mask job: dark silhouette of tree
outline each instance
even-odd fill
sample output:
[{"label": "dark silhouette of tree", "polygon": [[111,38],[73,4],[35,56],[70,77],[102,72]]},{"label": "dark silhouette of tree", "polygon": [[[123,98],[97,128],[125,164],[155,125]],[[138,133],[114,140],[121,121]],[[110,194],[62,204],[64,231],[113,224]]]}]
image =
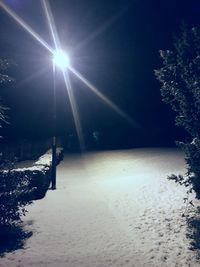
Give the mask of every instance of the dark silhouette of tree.
[{"label": "dark silhouette of tree", "polygon": [[[33,189],[30,188],[30,178],[26,175],[23,176],[17,175],[12,171],[14,164],[13,162],[5,161],[2,159],[0,162],[0,256],[7,251],[11,251],[23,247],[24,239],[28,238],[32,233],[30,232],[24,231],[20,224],[22,221],[21,217],[26,214],[26,205],[31,203],[30,199]],[[12,82],[13,80],[6,72],[12,63],[7,60],[0,59],[0,86],[6,83]],[[7,118],[4,112],[8,109],[0,103],[0,127],[2,127],[3,122],[7,122]]]},{"label": "dark silhouette of tree", "polygon": [[[0,59],[0,85],[10,82],[14,81],[13,80],[11,77],[6,74],[5,75],[6,70],[10,67],[11,63],[9,60],[4,59]],[[1,102],[0,103],[0,127],[2,127],[2,122],[6,122],[6,117],[5,112],[7,108],[1,104]],[[1,101],[1,97],[0,100]]]},{"label": "dark silhouette of tree", "polygon": [[194,27],[190,29],[183,25],[181,30],[181,34],[177,37],[175,37],[173,51],[169,50],[165,51],[159,51],[163,62],[163,67],[155,71],[155,74],[157,78],[162,84],[161,90],[162,100],[171,106],[172,110],[175,111],[175,124],[178,126],[183,127],[188,134],[188,139],[183,142],[176,142],[184,150],[186,157],[186,161],[188,165],[188,169],[187,176],[188,180],[197,193],[197,197],[200,197],[200,142],[200,27]]}]

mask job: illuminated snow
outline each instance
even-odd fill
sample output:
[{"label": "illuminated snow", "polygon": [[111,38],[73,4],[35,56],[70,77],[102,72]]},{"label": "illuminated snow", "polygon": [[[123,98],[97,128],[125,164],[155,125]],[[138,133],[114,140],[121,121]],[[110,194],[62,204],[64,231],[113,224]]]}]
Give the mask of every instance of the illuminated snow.
[{"label": "illuminated snow", "polygon": [[199,266],[195,259],[195,253],[189,249],[189,241],[186,237],[187,230],[185,218],[181,216],[185,209],[183,201],[185,194],[185,189],[166,179],[166,176],[172,173],[185,173],[183,155],[175,149],[137,149],[124,151],[88,153],[81,157],[77,155],[67,156],[58,168],[58,174],[57,178],[58,184],[56,191],[49,191],[44,199],[36,202],[30,207],[25,222],[26,227],[34,232],[32,237],[28,239],[24,250],[19,250],[6,255],[0,262],[0,266],[18,266],[23,267],[32,266],[65,267],[106,267],[110,266],[131,267],[174,267]]}]

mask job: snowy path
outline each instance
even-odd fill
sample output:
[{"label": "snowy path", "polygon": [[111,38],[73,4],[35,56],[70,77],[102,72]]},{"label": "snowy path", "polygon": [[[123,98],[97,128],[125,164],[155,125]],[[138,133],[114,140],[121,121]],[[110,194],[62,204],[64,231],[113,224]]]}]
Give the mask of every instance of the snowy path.
[{"label": "snowy path", "polygon": [[25,249],[6,254],[4,258],[0,258],[0,266],[19,267],[35,266],[40,267],[109,267],[151,267],[200,266],[195,260],[194,252],[188,249],[189,241],[186,237],[186,227],[185,220],[181,215],[185,208],[183,201],[185,194],[185,189],[166,179],[166,176],[172,173],[183,173],[185,169],[183,155],[175,150],[171,149],[137,149],[135,150],[89,153],[84,156],[66,156],[58,169],[58,189],[54,191],[49,191],[44,199],[36,202],[29,208],[29,213],[25,218],[26,227],[34,232],[33,236],[27,240]]}]

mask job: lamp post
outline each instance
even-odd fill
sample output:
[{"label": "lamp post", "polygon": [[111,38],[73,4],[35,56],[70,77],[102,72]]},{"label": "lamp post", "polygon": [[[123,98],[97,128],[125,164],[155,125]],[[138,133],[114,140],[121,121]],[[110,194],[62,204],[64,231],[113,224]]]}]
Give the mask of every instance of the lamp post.
[{"label": "lamp post", "polygon": [[56,67],[60,68],[63,72],[68,66],[69,68],[70,63],[69,56],[61,50],[56,50],[53,55],[53,61],[52,65],[53,67],[53,124],[52,143],[52,172],[51,189],[54,190],[56,189],[56,166],[57,162],[56,155],[56,146],[57,148],[56,139],[56,95]]}]

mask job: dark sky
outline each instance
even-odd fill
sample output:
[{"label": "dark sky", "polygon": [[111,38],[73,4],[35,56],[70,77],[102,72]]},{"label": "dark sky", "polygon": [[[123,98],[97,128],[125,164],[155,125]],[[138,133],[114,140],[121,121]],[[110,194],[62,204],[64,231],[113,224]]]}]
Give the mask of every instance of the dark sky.
[{"label": "dark sky", "polygon": [[[59,35],[63,48],[70,52],[72,65],[89,80],[103,93],[127,113],[139,124],[141,128],[135,128],[113,111],[84,86],[74,75],[70,75],[72,82],[84,134],[88,134],[95,130],[99,131],[102,136],[103,142],[117,146],[165,145],[169,144],[175,139],[181,138],[182,132],[173,126],[173,116],[169,107],[162,103],[159,90],[160,85],[154,76],[154,70],[162,65],[159,58],[158,49],[171,49],[173,45],[172,35],[180,30],[180,26],[183,20],[189,25],[199,25],[200,19],[200,2],[196,0],[171,0],[167,1],[149,0],[135,0],[131,1],[125,0],[67,0],[52,0],[50,3]],[[16,63],[9,71],[16,80],[14,84],[1,89],[4,102],[10,107],[9,115],[11,124],[4,130],[7,137],[39,138],[49,134],[52,121],[52,69],[51,54],[35,40],[1,9],[0,14],[0,57],[12,59]],[[53,47],[53,44],[40,0],[3,0],[7,4]],[[57,77],[57,129],[59,134],[69,133],[74,131],[72,116],[62,77],[58,72]]]}]

